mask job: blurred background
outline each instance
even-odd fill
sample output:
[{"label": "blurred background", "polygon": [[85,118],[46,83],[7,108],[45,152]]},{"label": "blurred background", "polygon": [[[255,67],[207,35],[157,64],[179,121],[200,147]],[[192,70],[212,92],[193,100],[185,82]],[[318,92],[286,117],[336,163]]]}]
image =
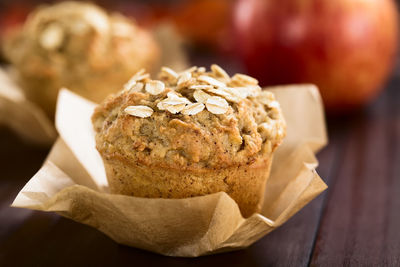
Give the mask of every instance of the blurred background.
[{"label": "blurred background", "polygon": [[[208,65],[216,61],[231,71],[245,72],[259,79],[263,86],[294,83],[316,83],[320,88],[328,114],[344,114],[358,110],[373,101],[382,89],[391,74],[397,58],[398,20],[397,9],[394,1],[343,0],[333,1],[309,0],[260,1],[254,0],[153,0],[149,1],[99,0],[93,2],[112,12],[119,12],[134,19],[141,26],[151,29],[166,23],[170,23],[185,40],[185,50],[190,54],[192,64]],[[0,36],[16,25],[23,23],[28,13],[38,5],[53,3],[61,1],[40,1],[0,0]]]}]

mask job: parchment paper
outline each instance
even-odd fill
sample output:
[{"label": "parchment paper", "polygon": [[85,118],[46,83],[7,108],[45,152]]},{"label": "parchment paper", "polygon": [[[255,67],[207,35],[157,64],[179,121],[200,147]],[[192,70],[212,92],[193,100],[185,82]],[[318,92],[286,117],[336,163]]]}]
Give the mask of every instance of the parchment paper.
[{"label": "parchment paper", "polygon": [[41,145],[49,145],[53,143],[56,138],[57,134],[51,122],[47,117],[43,110],[38,106],[30,101],[26,98],[22,89],[14,81],[10,72],[0,68],[0,124],[7,125],[27,141]]},{"label": "parchment paper", "polygon": [[[198,197],[183,199],[151,199],[111,194],[107,193],[107,183],[101,158],[95,148],[94,135],[90,119],[94,104],[66,90],[61,91],[58,102],[56,125],[60,135],[43,167],[37,173],[24,187],[11,206],[46,211],[54,211],[61,215],[91,226],[106,234],[116,242],[170,256],[193,257],[243,248],[250,245],[282,224],[300,209],[324,190],[326,186],[315,171],[318,162],[313,154],[327,143],[322,105],[318,90],[313,85],[299,85],[272,89],[282,106],[288,126],[288,136],[276,152],[270,177],[266,186],[265,200],[261,214],[255,214],[248,218],[243,218],[236,203],[224,192]],[[294,237],[293,242],[299,242]]]},{"label": "parchment paper", "polygon": [[[54,143],[57,137],[56,131],[52,122],[40,107],[25,97],[24,91],[19,86],[12,74],[12,66],[6,70],[0,67],[0,125],[7,125],[25,140],[33,144],[49,146]],[[168,66],[178,71],[186,69],[188,66],[187,57],[182,47],[183,41],[170,24],[161,24],[153,30],[153,35],[161,49],[161,57],[160,66],[154,66],[155,73],[151,73],[154,77],[157,73],[161,66]]]}]

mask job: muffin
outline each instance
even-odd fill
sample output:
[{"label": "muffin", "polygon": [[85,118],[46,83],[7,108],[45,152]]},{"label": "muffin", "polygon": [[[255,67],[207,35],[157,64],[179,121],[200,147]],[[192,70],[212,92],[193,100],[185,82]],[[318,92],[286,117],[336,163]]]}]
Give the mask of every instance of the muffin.
[{"label": "muffin", "polygon": [[123,90],[117,94],[110,96],[95,109],[92,120],[96,136],[96,147],[103,159],[111,193],[150,198],[184,198],[201,196],[222,191],[226,193],[236,201],[243,215],[247,217],[260,210],[265,186],[269,173],[274,151],[278,147],[285,135],[285,123],[279,104],[274,98],[273,93],[261,90],[256,79],[242,74],[235,74],[232,78],[219,66],[213,65],[208,73],[204,67],[194,67],[179,73],[163,66],[159,76],[160,80],[153,80],[143,70],[135,74],[125,85]]},{"label": "muffin", "polygon": [[131,21],[119,14],[108,14],[102,9],[92,4],[80,2],[63,2],[54,5],[38,7],[28,18],[24,25],[7,36],[3,47],[5,56],[14,68],[18,81],[24,89],[29,99],[37,103],[46,111],[49,116],[53,117],[58,90],[62,87],[66,87],[75,92],[95,102],[100,102],[110,93],[118,91],[133,73],[143,68],[150,70],[159,61],[159,48],[151,35],[145,30],[137,26]]}]

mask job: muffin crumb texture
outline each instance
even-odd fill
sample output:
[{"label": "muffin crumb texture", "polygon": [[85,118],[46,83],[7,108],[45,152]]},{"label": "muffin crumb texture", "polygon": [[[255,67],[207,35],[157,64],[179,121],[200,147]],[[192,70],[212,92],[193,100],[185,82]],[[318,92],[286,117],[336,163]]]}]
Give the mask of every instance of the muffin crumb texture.
[{"label": "muffin crumb texture", "polygon": [[261,90],[257,80],[244,74],[236,74],[231,77],[219,66],[213,65],[208,73],[204,67],[194,67],[179,73],[167,67],[162,68],[158,80],[153,80],[143,69],[135,74],[125,85],[123,90],[116,94],[110,96],[96,108],[92,118],[96,135],[97,148],[105,160],[117,159],[128,165],[149,166],[179,170],[190,170],[219,169],[249,165],[262,158],[268,157],[281,142],[285,134],[285,124],[279,104],[275,99],[273,93]]}]

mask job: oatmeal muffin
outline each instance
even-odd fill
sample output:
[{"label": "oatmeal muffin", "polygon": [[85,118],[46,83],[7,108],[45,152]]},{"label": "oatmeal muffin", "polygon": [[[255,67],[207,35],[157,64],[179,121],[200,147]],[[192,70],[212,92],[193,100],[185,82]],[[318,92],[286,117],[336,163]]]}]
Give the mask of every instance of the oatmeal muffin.
[{"label": "oatmeal muffin", "polygon": [[138,27],[131,21],[119,14],[108,14],[102,9],[92,4],[80,2],[63,2],[53,5],[40,7],[31,14],[23,27],[9,34],[3,47],[5,56],[13,66],[20,84],[26,91],[28,98],[37,103],[52,117],[53,116],[58,90],[62,87],[66,87],[95,102],[100,102],[110,93],[118,91],[133,73],[143,68],[150,70],[159,60],[159,49],[152,37],[147,31]]},{"label": "oatmeal muffin", "polygon": [[153,198],[183,198],[199,196],[224,191],[236,201],[245,218],[260,210],[266,181],[268,177],[274,150],[279,146],[285,134],[285,123],[278,103],[271,92],[261,90],[256,79],[242,74],[236,74],[231,78],[220,66],[212,65],[210,73],[203,67],[197,67],[178,73],[163,66],[160,75],[160,80],[152,80],[149,75],[141,71],[134,75],[125,85],[122,91],[109,97],[95,109],[92,120],[96,134],[96,144],[104,162],[111,192],[133,196]]}]

